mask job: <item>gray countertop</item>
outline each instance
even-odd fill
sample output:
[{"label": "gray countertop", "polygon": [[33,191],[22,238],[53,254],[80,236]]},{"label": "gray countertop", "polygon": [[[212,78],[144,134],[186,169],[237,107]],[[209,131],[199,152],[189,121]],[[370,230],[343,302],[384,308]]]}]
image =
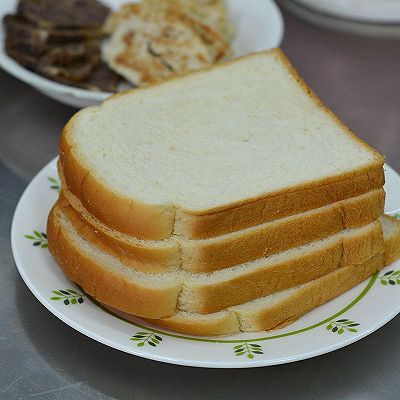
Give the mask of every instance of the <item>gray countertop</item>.
[{"label": "gray countertop", "polygon": [[[163,364],[135,357],[104,346],[78,333],[51,314],[35,299],[18,274],[12,256],[9,236],[12,216],[18,199],[29,181],[41,167],[56,155],[59,132],[74,110],[51,100],[0,71],[0,272],[0,399],[223,399],[339,399],[367,399],[398,400],[400,396],[400,362],[399,317],[368,337],[346,348],[313,359],[280,366],[241,370],[200,369]],[[285,13],[286,33],[283,48],[309,84],[332,109],[360,136],[383,153],[394,168],[400,171],[400,41],[377,39],[337,33],[310,26]]]}]

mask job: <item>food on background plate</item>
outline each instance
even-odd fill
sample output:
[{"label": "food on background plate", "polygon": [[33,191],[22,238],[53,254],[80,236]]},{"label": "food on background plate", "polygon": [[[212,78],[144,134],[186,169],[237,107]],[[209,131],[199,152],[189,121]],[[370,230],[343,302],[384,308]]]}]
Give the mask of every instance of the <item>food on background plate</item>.
[{"label": "food on background plate", "polygon": [[[221,36],[229,43],[234,38],[234,28],[232,23],[229,19],[227,6],[225,0],[143,0],[137,3],[127,2],[118,10],[112,13],[107,19],[104,28],[106,32],[110,33],[116,30],[119,24],[123,19],[131,17],[132,9],[132,5],[139,6],[139,10],[144,13],[145,16],[150,17],[152,13],[156,14],[167,12],[183,15],[191,19],[208,27],[211,33],[216,33]],[[136,12],[136,6],[132,11]]]},{"label": "food on background plate", "polygon": [[228,12],[225,0],[157,0],[144,0],[149,4],[153,3],[153,6],[160,5],[165,8],[172,4],[174,8],[186,14],[193,19],[208,26],[214,31],[222,35],[227,42],[229,42],[233,39],[234,33],[234,28],[232,23],[229,18]]},{"label": "food on background plate", "polygon": [[99,107],[92,107],[76,114],[65,127],[61,139],[59,169],[62,186],[60,197],[49,216],[48,229],[49,247],[64,273],[98,301],[121,312],[152,320],[154,324],[191,334],[226,334],[238,331],[267,330],[283,326],[319,305],[339,295],[383,267],[385,247],[400,230],[382,228],[384,201],[383,157],[355,136],[324,106],[299,77],[280,50],[255,54],[153,86],[127,92],[111,98]]},{"label": "food on background plate", "polygon": [[111,14],[105,25],[105,31],[111,34],[110,42],[104,47],[103,55],[110,67],[136,86],[156,82],[208,66],[228,58],[232,55],[229,41],[233,33],[232,26],[228,20],[226,6],[222,0],[144,0],[137,4],[126,4],[118,11]]},{"label": "food on background plate", "polygon": [[51,28],[45,29],[32,24],[22,17],[17,15],[6,15],[3,20],[7,34],[7,42],[28,52],[29,53],[41,55],[47,51],[55,44],[67,44],[71,42],[78,42],[96,39],[102,36],[101,31],[97,28],[76,28],[72,29],[66,28]]},{"label": "food on background plate", "polygon": [[[110,9],[97,0],[59,0],[56,6],[53,0],[19,0],[16,15],[5,15],[3,22],[6,33],[5,49],[8,55],[23,66],[48,78],[61,83],[91,90],[104,91],[116,91],[118,87],[137,86],[152,83],[194,70],[209,66],[232,56],[230,41],[233,36],[233,28],[228,16],[224,0],[144,0],[137,4],[128,3],[110,15]],[[109,43],[103,47],[107,35],[111,35]],[[123,83],[120,78],[124,78],[130,82]],[[101,47],[105,48],[102,58]]]},{"label": "food on background plate", "polygon": [[3,20],[6,34],[5,50],[9,56],[25,67],[58,82],[91,90],[112,91],[116,89],[119,77],[103,63],[101,57],[100,45],[103,35],[102,26],[110,10],[99,2],[95,0],[58,0],[56,8],[53,0],[20,0],[16,15],[6,15]]}]

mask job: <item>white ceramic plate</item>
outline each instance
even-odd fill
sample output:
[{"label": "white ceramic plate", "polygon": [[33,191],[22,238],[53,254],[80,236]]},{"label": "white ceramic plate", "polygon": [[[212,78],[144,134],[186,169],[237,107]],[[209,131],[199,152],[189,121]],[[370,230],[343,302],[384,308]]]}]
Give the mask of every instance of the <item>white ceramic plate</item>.
[{"label": "white ceramic plate", "polygon": [[293,0],[291,1],[296,2],[312,10],[338,18],[342,18],[355,21],[375,23],[397,23],[400,19],[400,5],[398,1],[388,0],[313,0]]},{"label": "white ceramic plate", "polygon": [[293,0],[278,0],[281,5],[300,18],[317,26],[327,28],[338,31],[361,34],[363,35],[396,38],[400,37],[400,2],[395,0]]},{"label": "white ceramic plate", "polygon": [[[234,25],[236,34],[232,44],[235,55],[239,56],[253,52],[278,47],[282,41],[284,28],[282,15],[273,0],[227,0],[231,20]],[[97,92],[76,88],[51,81],[22,67],[6,54],[4,48],[5,35],[1,27],[0,32],[0,67],[13,76],[27,83],[46,95],[63,103],[77,107],[83,107],[98,104],[112,94],[105,92]],[[0,20],[5,14],[14,13],[18,0],[0,0]],[[120,5],[129,1],[134,2],[139,0],[101,0],[115,10]]]},{"label": "white ceramic plate", "polygon": [[[116,349],[142,357],[164,362],[191,366],[229,368],[255,367],[286,363],[312,357],[338,349],[356,341],[371,333],[392,319],[400,310],[400,278],[396,278],[396,271],[400,271],[400,262],[395,263],[336,299],[314,310],[286,328],[270,332],[243,333],[225,337],[194,337],[157,329],[139,319],[134,323],[125,321],[104,310],[85,296],[78,287],[65,278],[47,250],[46,221],[50,208],[57,199],[59,186],[55,160],[52,160],[30,183],[17,205],[12,225],[12,248],[17,267],[26,284],[41,303],[50,311],[64,322],[85,335]],[[400,176],[390,168],[386,167],[387,212],[398,213],[400,202]]]}]

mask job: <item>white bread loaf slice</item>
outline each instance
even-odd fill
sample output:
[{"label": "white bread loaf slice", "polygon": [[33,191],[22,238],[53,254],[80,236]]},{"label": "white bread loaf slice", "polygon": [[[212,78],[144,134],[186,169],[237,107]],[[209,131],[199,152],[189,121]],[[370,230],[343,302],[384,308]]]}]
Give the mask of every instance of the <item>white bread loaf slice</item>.
[{"label": "white bread loaf slice", "polygon": [[180,272],[158,275],[146,274],[126,267],[116,258],[103,252],[80,236],[68,219],[55,204],[49,215],[47,227],[48,243],[49,250],[58,262],[65,275],[71,280],[80,284],[85,291],[99,301],[136,315],[145,316],[150,315],[154,318],[160,318],[174,313],[176,309],[177,298],[182,286],[183,280]]},{"label": "white bread loaf slice", "polygon": [[[338,269],[322,277],[299,286],[221,311],[205,315],[181,311],[176,312],[174,316],[155,321],[149,320],[153,324],[183,333],[194,335],[225,335],[239,331],[254,331],[275,329],[283,327],[293,322],[306,313],[340,295],[385,266],[389,265],[400,258],[400,221],[393,217],[384,215],[379,219],[383,228],[385,249],[383,253],[375,256],[362,264],[356,264]],[[115,309],[110,310],[126,319],[131,320],[135,317]]]},{"label": "white bread loaf slice", "polygon": [[383,158],[349,131],[321,102],[304,83],[279,49],[258,53],[160,84],[115,95],[99,106],[87,108],[76,114],[64,128],[60,146],[60,158],[67,187],[91,214],[110,227],[140,239],[159,240],[178,235],[192,239],[205,239],[304,212],[383,187]]},{"label": "white bread loaf slice", "polygon": [[[155,321],[149,320],[152,324],[183,333],[194,335],[225,335],[241,331],[255,331],[268,330],[280,328],[292,323],[306,313],[317,307],[342,294],[368,277],[383,267],[383,254],[379,254],[362,264],[348,266],[337,270],[320,278],[296,287],[280,292],[216,313],[204,315],[179,311],[173,316]],[[125,313],[112,309],[113,312],[127,319],[131,318]]]},{"label": "white bread loaf slice", "polygon": [[381,224],[377,221],[361,228],[346,230],[325,239],[279,253],[231,268],[206,274],[189,274],[186,278],[178,299],[178,308],[183,311],[195,312],[201,314],[207,314],[215,312],[287,289],[318,278],[344,266],[363,263],[374,255],[384,251],[384,243]]},{"label": "white bread loaf slice", "polygon": [[[150,318],[159,318],[173,315],[178,308],[206,313],[257,298],[267,294],[306,282],[341,267],[348,262],[360,263],[377,253],[383,251],[383,239],[382,229],[378,221],[358,229],[349,230],[321,241],[251,263],[227,269],[223,273],[201,274],[193,274],[182,270],[161,274],[148,274],[126,267],[115,257],[104,252],[101,242],[92,237],[97,235],[85,225],[73,224],[65,211],[66,207],[56,203],[49,216],[48,229],[49,250],[57,260],[66,276],[78,284],[87,292],[99,301],[132,314]],[[228,291],[226,286],[232,286]]]},{"label": "white bread loaf slice", "polygon": [[385,194],[382,188],[368,193],[296,215],[269,222],[236,232],[208,239],[191,240],[180,237],[175,237],[161,241],[150,241],[137,239],[109,228],[87,212],[77,198],[67,190],[63,192],[73,209],[68,204],[61,195],[61,201],[71,222],[82,226],[83,222],[89,226],[84,229],[92,229],[97,235],[91,235],[96,241],[96,245],[105,251],[117,257],[125,265],[144,272],[162,273],[181,268],[193,272],[209,272],[237,265],[270,255],[336,234],[344,229],[355,228],[368,224],[380,217],[383,213]]}]

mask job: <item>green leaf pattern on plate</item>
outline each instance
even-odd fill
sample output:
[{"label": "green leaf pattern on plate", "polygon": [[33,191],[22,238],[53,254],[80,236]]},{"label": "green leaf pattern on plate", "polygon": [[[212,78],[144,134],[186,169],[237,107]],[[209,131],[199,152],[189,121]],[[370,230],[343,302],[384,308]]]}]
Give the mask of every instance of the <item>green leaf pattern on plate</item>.
[{"label": "green leaf pattern on plate", "polygon": [[400,270],[391,270],[379,276],[380,283],[385,286],[390,285],[395,286],[393,285],[400,284]]},{"label": "green leaf pattern on plate", "polygon": [[28,234],[24,235],[24,237],[32,241],[32,245],[36,247],[47,248],[48,246],[48,242],[46,233],[42,232],[40,232],[37,230],[33,230],[32,234]]},{"label": "green leaf pattern on plate", "polygon": [[52,291],[56,296],[51,297],[50,299],[55,301],[59,300],[63,300],[64,305],[74,304],[72,305],[78,304],[82,304],[84,301],[83,297],[84,295],[75,291],[71,289],[65,289],[61,290],[54,290]]},{"label": "green leaf pattern on plate", "polygon": [[249,360],[253,359],[256,355],[260,354],[264,354],[262,346],[260,344],[250,343],[246,341],[233,347],[233,349],[235,356],[246,356]]},{"label": "green leaf pattern on plate", "polygon": [[146,345],[153,347],[157,347],[162,341],[162,337],[153,332],[145,332],[141,331],[143,332],[138,332],[129,339],[137,342],[137,347],[142,347]]},{"label": "green leaf pattern on plate", "polygon": [[360,325],[361,324],[355,322],[348,319],[340,319],[335,321],[330,321],[326,327],[326,329],[332,331],[330,332],[336,333],[340,335],[344,333],[346,331],[354,333],[358,331],[355,327]]},{"label": "green leaf pattern on plate", "polygon": [[47,178],[51,185],[50,188],[59,192],[61,188],[61,185],[59,180],[53,177],[49,177]]}]

